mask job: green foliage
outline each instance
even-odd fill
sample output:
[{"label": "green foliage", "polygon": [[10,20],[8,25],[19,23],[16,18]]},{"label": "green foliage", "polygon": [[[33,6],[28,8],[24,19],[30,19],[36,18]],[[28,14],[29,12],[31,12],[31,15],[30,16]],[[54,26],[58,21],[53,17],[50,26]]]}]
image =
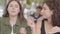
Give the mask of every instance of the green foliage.
[{"label": "green foliage", "polygon": [[0,0],[0,6],[2,4],[2,0]]},{"label": "green foliage", "polygon": [[32,1],[33,0],[27,0],[27,5],[31,5]]}]

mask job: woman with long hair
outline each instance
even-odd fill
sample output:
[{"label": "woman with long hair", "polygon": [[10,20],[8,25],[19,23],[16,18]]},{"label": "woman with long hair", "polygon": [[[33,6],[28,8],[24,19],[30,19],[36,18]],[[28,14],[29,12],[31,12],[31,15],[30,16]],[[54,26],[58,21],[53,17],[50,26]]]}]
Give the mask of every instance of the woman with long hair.
[{"label": "woman with long hair", "polygon": [[55,0],[47,0],[49,1],[45,1],[43,5],[42,11],[41,11],[43,16],[45,20],[44,21],[44,25],[45,23],[44,28],[46,30],[41,30],[43,31],[41,33],[44,31],[45,34],[56,34],[60,32],[60,7],[59,3]]},{"label": "woman with long hair", "polygon": [[10,0],[7,5],[4,11],[3,17],[2,17],[0,21],[1,25],[1,33],[0,34],[31,34],[31,30],[29,26],[28,27],[27,22],[25,18],[24,17],[23,10],[21,5],[19,1],[17,0]]}]

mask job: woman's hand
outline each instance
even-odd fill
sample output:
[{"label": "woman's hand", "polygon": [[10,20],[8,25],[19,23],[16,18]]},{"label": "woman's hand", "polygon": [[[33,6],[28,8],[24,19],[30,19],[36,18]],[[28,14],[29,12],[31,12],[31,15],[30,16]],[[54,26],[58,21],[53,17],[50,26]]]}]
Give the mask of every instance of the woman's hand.
[{"label": "woman's hand", "polygon": [[33,19],[28,19],[27,22],[30,27],[33,28],[35,27],[35,24]]},{"label": "woman's hand", "polygon": [[55,33],[60,32],[60,27],[56,26],[52,28],[49,33],[53,33],[51,34]]},{"label": "woman's hand", "polygon": [[27,33],[25,28],[23,26],[20,30],[20,33],[22,34],[26,34]]},{"label": "woman's hand", "polygon": [[27,19],[27,23],[29,27],[30,25],[32,32],[32,34],[35,34],[35,24],[33,19]]}]

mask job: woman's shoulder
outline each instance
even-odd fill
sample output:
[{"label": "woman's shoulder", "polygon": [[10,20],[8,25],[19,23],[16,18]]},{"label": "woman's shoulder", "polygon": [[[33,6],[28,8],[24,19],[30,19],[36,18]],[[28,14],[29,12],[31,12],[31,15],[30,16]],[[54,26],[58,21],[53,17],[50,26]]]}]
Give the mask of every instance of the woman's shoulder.
[{"label": "woman's shoulder", "polygon": [[0,19],[4,19],[2,20],[7,19],[10,17],[0,17]]},{"label": "woman's shoulder", "polygon": [[5,17],[0,17],[0,19],[7,18]]},{"label": "woman's shoulder", "polygon": [[5,21],[10,19],[8,17],[0,17],[0,22],[7,22]]}]

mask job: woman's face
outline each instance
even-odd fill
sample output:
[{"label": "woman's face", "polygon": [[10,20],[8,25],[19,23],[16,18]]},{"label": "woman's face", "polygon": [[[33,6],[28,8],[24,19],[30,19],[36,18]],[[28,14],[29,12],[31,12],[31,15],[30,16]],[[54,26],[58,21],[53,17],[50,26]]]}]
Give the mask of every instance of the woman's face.
[{"label": "woman's face", "polygon": [[18,8],[20,8],[19,4],[15,1],[14,1],[10,2],[10,3],[7,10],[8,10],[9,15],[13,16],[17,16],[20,11],[20,9]]},{"label": "woman's face", "polygon": [[51,17],[52,13],[52,10],[50,10],[46,3],[43,5],[43,8],[41,12],[41,14],[42,14],[44,18],[48,18]]}]

